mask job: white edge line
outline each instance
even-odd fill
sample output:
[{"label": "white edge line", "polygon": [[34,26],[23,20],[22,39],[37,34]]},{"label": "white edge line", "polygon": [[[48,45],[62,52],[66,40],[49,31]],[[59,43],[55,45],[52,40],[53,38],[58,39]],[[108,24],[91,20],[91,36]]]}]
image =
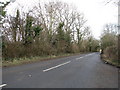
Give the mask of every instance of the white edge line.
[{"label": "white edge line", "polygon": [[60,64],[56,66],[43,70],[43,72],[44,72],[57,68],[66,64],[70,63],[72,61],[67,61],[69,62],[66,62],[62,64]]},{"label": "white edge line", "polygon": [[0,88],[1,88],[7,85],[8,84],[2,84],[1,86],[0,84]]},{"label": "white edge line", "polygon": [[76,58],[76,60],[78,60],[82,58],[85,58],[83,57],[79,57],[81,58]]}]

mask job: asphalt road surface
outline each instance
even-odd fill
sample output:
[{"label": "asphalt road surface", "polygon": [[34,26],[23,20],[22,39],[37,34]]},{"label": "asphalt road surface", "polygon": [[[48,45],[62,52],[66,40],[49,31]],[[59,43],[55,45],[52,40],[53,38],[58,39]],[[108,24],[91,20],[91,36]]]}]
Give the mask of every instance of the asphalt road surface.
[{"label": "asphalt road surface", "polygon": [[3,83],[1,87],[8,88],[118,88],[118,70],[117,68],[110,65],[104,63],[100,60],[100,56],[99,53],[90,53],[88,54],[84,54],[73,56],[66,57],[58,59],[51,60],[38,62],[37,63],[27,64],[22,65],[18,66],[3,68]]}]

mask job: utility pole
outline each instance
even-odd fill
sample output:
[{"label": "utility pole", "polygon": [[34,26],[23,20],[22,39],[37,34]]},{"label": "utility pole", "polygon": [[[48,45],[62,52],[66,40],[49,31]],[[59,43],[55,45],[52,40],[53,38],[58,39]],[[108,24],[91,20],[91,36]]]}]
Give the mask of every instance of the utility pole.
[{"label": "utility pole", "polygon": [[7,84],[3,84],[2,81],[2,35],[3,25],[5,16],[5,12],[4,9],[11,1],[12,3],[16,1],[15,0],[11,0],[8,2],[4,3],[0,2],[0,84],[2,87],[0,87],[1,90],[4,85],[5,87],[6,85]]},{"label": "utility pole", "polygon": [[[119,60],[120,60],[120,0],[119,0],[118,5],[118,60]],[[119,61],[117,62],[120,62],[120,61]]]},{"label": "utility pole", "polygon": [[120,0],[119,0],[118,5],[118,60],[120,60]]},{"label": "utility pole", "polygon": [[[120,64],[120,0],[119,0],[118,5],[118,64]],[[118,86],[119,90],[120,90],[120,68],[118,71]]]}]

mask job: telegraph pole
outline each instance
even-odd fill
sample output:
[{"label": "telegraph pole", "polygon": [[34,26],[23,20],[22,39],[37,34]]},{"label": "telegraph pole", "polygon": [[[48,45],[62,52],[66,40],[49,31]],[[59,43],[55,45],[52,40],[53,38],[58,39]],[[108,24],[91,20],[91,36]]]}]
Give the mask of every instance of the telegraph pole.
[{"label": "telegraph pole", "polygon": [[[2,34],[3,26],[5,15],[4,9],[8,4],[12,2],[12,3],[16,1],[15,0],[11,0],[8,2],[4,3],[0,2],[1,6],[0,4],[0,89],[3,89],[1,88],[7,85],[3,83],[2,82]],[[3,13],[4,13],[4,14],[3,15]]]},{"label": "telegraph pole", "polygon": [[[118,5],[118,64],[120,64],[120,0],[119,0]],[[118,86],[119,90],[120,90],[120,68],[118,71]]]},{"label": "telegraph pole", "polygon": [[120,0],[119,0],[118,5],[118,60],[120,60]]},{"label": "telegraph pole", "polygon": [[[119,60],[120,60],[120,0],[119,0],[118,5],[118,60]],[[120,61],[119,61],[117,62],[120,62]]]}]

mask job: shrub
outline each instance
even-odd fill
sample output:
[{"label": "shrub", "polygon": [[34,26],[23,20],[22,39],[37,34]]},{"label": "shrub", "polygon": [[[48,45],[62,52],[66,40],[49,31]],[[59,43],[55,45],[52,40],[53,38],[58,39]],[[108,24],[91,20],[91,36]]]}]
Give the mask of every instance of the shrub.
[{"label": "shrub", "polygon": [[118,60],[118,48],[115,46],[110,46],[108,47],[104,50],[104,52],[105,56],[110,59],[113,60]]}]

